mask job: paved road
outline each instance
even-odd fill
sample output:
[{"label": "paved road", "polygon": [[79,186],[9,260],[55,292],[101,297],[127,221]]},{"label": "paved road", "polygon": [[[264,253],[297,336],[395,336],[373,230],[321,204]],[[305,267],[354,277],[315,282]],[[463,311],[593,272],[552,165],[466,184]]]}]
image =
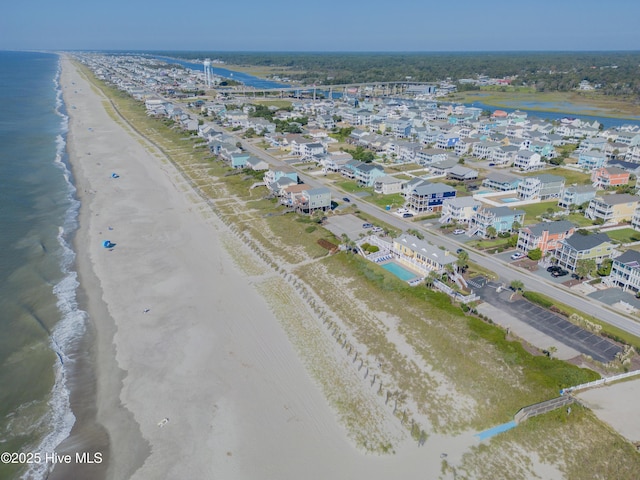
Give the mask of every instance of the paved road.
[{"label": "paved road", "polygon": [[[478,265],[496,273],[504,284],[508,285],[514,280],[522,281],[526,290],[539,292],[568,306],[587,313],[622,330],[640,337],[640,323],[632,318],[622,314],[591,298],[579,295],[565,287],[539,277],[529,272],[515,267],[487,253],[474,251],[463,243],[457,241],[451,236],[443,235],[416,222],[412,222],[363,201],[358,201],[357,197],[338,190],[330,183],[325,183],[319,179],[299,172],[299,177],[307,184],[313,187],[325,186],[331,189],[336,198],[348,197],[365,213],[403,231],[411,227],[424,233],[426,238],[437,246],[442,246],[452,251],[462,248],[469,252],[470,260]],[[275,158],[246,141],[240,139],[245,149],[254,155],[265,160],[270,164],[279,167],[289,166],[283,161]]]}]

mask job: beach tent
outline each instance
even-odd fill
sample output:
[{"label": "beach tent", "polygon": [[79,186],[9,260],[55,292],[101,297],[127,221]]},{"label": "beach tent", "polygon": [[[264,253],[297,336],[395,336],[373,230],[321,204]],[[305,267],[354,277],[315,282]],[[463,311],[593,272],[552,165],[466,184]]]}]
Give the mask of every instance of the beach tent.
[{"label": "beach tent", "polygon": [[106,248],[111,248],[116,245],[114,244],[108,240],[104,240],[106,241],[103,241],[103,247]]},{"label": "beach tent", "polygon": [[111,176],[113,178],[119,178],[119,175],[116,173],[112,173]]}]

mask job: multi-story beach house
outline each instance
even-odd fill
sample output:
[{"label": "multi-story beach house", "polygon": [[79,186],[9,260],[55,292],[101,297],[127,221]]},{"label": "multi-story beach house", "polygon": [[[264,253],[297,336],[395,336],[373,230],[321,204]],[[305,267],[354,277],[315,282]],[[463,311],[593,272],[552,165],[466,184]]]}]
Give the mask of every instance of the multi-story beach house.
[{"label": "multi-story beach house", "polygon": [[457,258],[448,251],[439,248],[424,240],[421,240],[414,236],[405,234],[393,240],[393,251],[397,255],[396,260],[400,263],[412,268],[417,269],[426,275],[430,271],[434,271],[440,273],[444,273],[446,265],[455,263]]},{"label": "multi-story beach house", "polygon": [[304,190],[295,195],[294,194],[292,207],[296,209],[297,212],[304,214],[311,214],[317,211],[327,211],[331,209],[331,191],[325,187],[321,187],[319,188],[313,188]]},{"label": "multi-story beach house", "polygon": [[517,248],[526,253],[534,249],[539,248],[543,254],[556,250],[559,246],[559,242],[574,234],[576,230],[576,226],[572,223],[568,221],[554,221],[552,222],[544,222],[520,228],[518,237]]},{"label": "multi-story beach house", "polygon": [[605,258],[613,258],[615,251],[615,247],[608,236],[604,233],[586,234],[581,233],[582,231],[577,232],[561,241],[558,248],[555,250],[554,257],[557,264],[562,267],[575,272],[578,261],[591,259],[595,261],[596,265],[600,265]]},{"label": "multi-story beach house", "polygon": [[605,279],[606,284],[622,288],[623,291],[629,291],[636,292],[640,291],[640,252],[633,250],[629,250],[624,253],[613,260],[610,276]]},{"label": "multi-story beach house", "polygon": [[591,150],[584,152],[580,153],[578,157],[578,165],[588,170],[592,170],[594,169],[603,167],[606,163],[607,159],[604,151],[598,150]]},{"label": "multi-story beach house", "polygon": [[361,162],[356,160],[352,160],[344,164],[341,169],[341,173],[344,177],[355,179],[359,185],[366,187],[370,187],[374,185],[376,179],[386,175],[382,166],[376,164]]},{"label": "multi-story beach house", "polygon": [[375,179],[374,184],[374,192],[380,194],[386,194],[402,193],[402,185],[407,181],[388,175],[384,175]]},{"label": "multi-story beach house", "polygon": [[505,192],[508,191],[516,190],[518,186],[523,180],[523,178],[508,174],[498,173],[489,173],[482,183],[482,186],[493,190]]},{"label": "multi-story beach house", "polygon": [[457,193],[456,189],[448,185],[440,183],[431,183],[425,182],[412,188],[411,190],[405,191],[406,207],[418,213],[429,212],[439,212],[442,208],[443,200],[455,197]]},{"label": "multi-story beach house", "polygon": [[518,184],[517,191],[518,197],[523,200],[547,200],[551,198],[559,198],[564,188],[565,177],[549,174],[540,174],[533,176],[524,178],[524,180]]},{"label": "multi-story beach house", "polygon": [[539,153],[535,153],[531,151],[527,150],[520,150],[516,155],[514,161],[514,168],[520,169],[524,171],[533,171],[542,169],[546,165],[542,161],[542,157]]},{"label": "multi-story beach house", "polygon": [[579,206],[588,203],[596,196],[597,189],[590,185],[579,185],[573,186],[565,187],[559,200],[558,204],[560,208],[569,209],[572,205]]},{"label": "multi-story beach house", "polygon": [[596,197],[591,200],[585,212],[585,217],[593,220],[600,219],[605,223],[619,223],[631,220],[638,206],[639,196],[628,194],[612,194]]},{"label": "multi-story beach house", "polygon": [[497,233],[508,232],[512,232],[515,224],[523,225],[525,214],[524,210],[513,209],[506,207],[481,207],[477,209],[471,219],[469,231],[469,236],[478,235],[486,238],[488,228],[493,227]]},{"label": "multi-story beach house", "polygon": [[468,224],[476,211],[483,204],[471,197],[456,197],[454,198],[449,198],[444,200],[442,204],[441,216],[438,222],[445,224],[453,223],[462,224]]},{"label": "multi-story beach house", "polygon": [[415,161],[421,165],[430,165],[447,159],[449,154],[447,150],[432,148],[423,148],[416,151]]},{"label": "multi-story beach house", "polygon": [[628,185],[630,176],[630,172],[618,167],[611,166],[607,167],[601,167],[592,171],[591,177],[592,185],[598,189],[605,189],[613,187]]}]

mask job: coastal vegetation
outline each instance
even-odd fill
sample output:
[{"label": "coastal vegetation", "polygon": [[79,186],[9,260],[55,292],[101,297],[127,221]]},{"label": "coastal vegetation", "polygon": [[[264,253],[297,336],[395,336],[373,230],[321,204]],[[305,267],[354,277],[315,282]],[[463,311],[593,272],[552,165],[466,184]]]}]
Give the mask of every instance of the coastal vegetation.
[{"label": "coastal vegetation", "polygon": [[[234,260],[254,279],[305,364],[357,445],[370,452],[391,453],[406,434],[417,440],[436,433],[454,435],[487,428],[509,420],[520,407],[556,396],[559,389],[597,378],[597,373],[540,355],[534,355],[489,320],[465,313],[444,294],[433,292],[425,286],[411,287],[374,263],[347,252],[331,255],[318,242],[340,243],[315,220],[289,213],[267,197],[264,187],[250,188],[256,179],[248,172],[236,172],[209,156],[207,149],[193,149],[198,140],[146,115],[143,104],[96,80],[85,67],[80,67],[94,84],[110,98],[106,106],[115,119],[145,138],[162,161],[172,161],[194,193],[189,194],[204,216],[217,215],[235,235],[225,233],[225,245],[232,245]],[[629,444],[584,410],[569,417],[558,411],[533,420],[494,441],[475,447],[465,457],[460,474],[480,478],[499,477],[505,466],[517,468],[516,478],[530,478],[532,472],[524,452],[533,452],[562,472],[565,478],[585,478],[585,464],[598,461],[604,479],[614,470],[620,478],[637,478],[640,462]],[[260,257],[260,262],[245,260],[244,253]],[[504,453],[487,460],[500,444]],[[562,458],[551,447],[562,448]]]},{"label": "coastal vegetation", "polygon": [[[493,87],[491,93],[497,95],[501,94],[514,95],[555,92],[574,92],[584,80],[597,87],[595,97],[589,93],[589,102],[593,103],[594,98],[606,101],[612,97],[622,100],[618,105],[622,109],[627,102],[626,114],[640,111],[640,79],[638,72],[640,52],[443,52],[387,53],[383,52],[357,53],[336,53],[198,52],[181,52],[180,56],[186,59],[200,58],[210,56],[236,66],[259,68],[277,68],[289,78],[304,84],[337,84],[394,81],[438,82],[447,79],[458,80],[482,76],[509,79],[508,85]],[[459,91],[479,91],[480,87],[470,84],[459,84]]]}]

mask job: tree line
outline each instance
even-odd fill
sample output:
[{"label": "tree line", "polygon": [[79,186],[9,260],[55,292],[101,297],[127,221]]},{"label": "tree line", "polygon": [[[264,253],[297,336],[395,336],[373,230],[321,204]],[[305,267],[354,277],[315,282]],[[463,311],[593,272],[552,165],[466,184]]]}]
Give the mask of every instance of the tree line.
[{"label": "tree line", "polygon": [[586,80],[599,89],[604,95],[630,96],[640,101],[640,52],[472,52],[462,53],[444,52],[422,53],[346,53],[188,52],[180,52],[180,56],[186,59],[202,58],[206,56],[220,59],[231,64],[250,66],[267,66],[290,67],[298,73],[287,74],[293,80],[306,84],[324,85],[384,81],[405,81],[436,82],[448,79],[455,81],[465,78],[476,78],[482,75],[494,78],[512,78],[512,84],[517,86],[524,85],[534,87],[538,91],[569,91],[577,88],[581,81]]}]

